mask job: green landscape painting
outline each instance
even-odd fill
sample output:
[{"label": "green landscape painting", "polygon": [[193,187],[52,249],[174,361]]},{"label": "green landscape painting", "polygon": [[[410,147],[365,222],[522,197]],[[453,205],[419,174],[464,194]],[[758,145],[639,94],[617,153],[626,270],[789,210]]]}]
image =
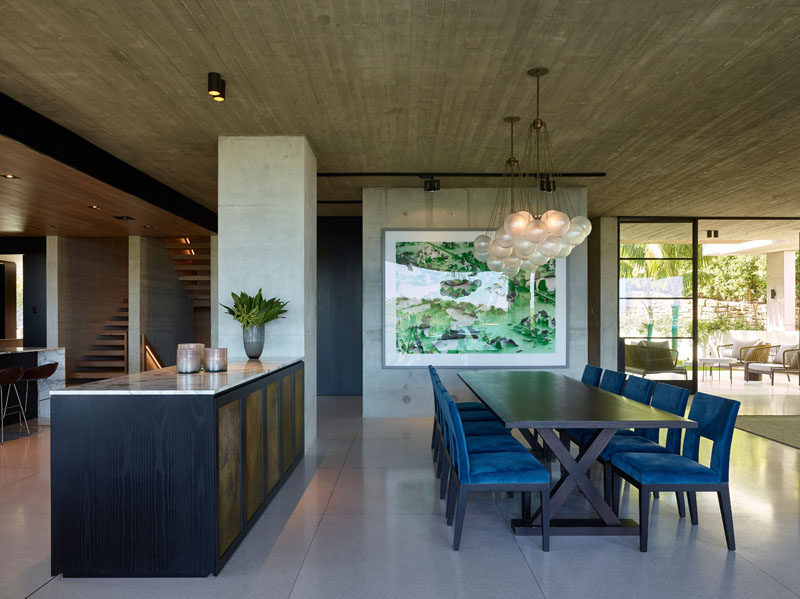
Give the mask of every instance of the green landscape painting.
[{"label": "green landscape painting", "polygon": [[393,289],[386,289],[394,301],[395,349],[400,354],[504,354],[553,354],[556,349],[556,261],[552,260],[531,274],[522,272],[513,278],[489,270],[486,264],[474,258],[471,241],[399,241],[394,244]]}]

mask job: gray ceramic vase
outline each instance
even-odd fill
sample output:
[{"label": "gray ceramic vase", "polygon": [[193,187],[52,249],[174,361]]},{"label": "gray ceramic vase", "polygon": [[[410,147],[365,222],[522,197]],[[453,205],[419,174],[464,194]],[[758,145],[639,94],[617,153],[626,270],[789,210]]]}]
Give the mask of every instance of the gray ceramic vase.
[{"label": "gray ceramic vase", "polygon": [[258,359],[263,351],[264,341],[264,331],[265,325],[263,324],[258,326],[254,326],[248,329],[243,329],[243,342],[246,355],[251,359]]}]

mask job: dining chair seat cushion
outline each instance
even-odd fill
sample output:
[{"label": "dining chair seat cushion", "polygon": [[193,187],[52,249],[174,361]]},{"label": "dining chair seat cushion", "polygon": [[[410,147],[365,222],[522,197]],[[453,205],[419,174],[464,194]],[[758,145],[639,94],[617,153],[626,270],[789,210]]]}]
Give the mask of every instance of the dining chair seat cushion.
[{"label": "dining chair seat cushion", "polygon": [[492,413],[487,410],[485,411],[471,410],[469,411],[459,411],[459,415],[463,423],[464,422],[487,421],[497,421],[496,417]]},{"label": "dining chair seat cushion", "polygon": [[456,402],[455,404],[459,412],[476,410],[489,411],[483,403],[479,402]]},{"label": "dining chair seat cushion", "polygon": [[657,453],[670,453],[667,448],[644,437],[624,435],[615,435],[604,449],[600,456],[605,461],[611,460],[613,455],[624,452]]},{"label": "dining chair seat cushion", "polygon": [[462,424],[465,436],[492,435],[497,435],[510,434],[508,429],[506,429],[499,421],[493,420],[495,421],[484,421],[464,422]]},{"label": "dining chair seat cushion", "polygon": [[523,445],[509,434],[503,435],[486,435],[466,437],[466,443],[467,451],[470,455],[479,453],[502,452],[518,452],[527,453],[528,451]]},{"label": "dining chair seat cushion", "polygon": [[539,461],[529,454],[516,452],[503,452],[501,453],[485,453],[470,455],[469,462],[469,474],[466,481],[460,481],[472,484],[537,484],[548,483],[550,479],[550,472]]},{"label": "dining chair seat cushion", "polygon": [[669,453],[617,453],[612,456],[612,465],[644,485],[654,484],[675,485],[688,484],[717,484],[721,482],[719,473],[689,458]]}]

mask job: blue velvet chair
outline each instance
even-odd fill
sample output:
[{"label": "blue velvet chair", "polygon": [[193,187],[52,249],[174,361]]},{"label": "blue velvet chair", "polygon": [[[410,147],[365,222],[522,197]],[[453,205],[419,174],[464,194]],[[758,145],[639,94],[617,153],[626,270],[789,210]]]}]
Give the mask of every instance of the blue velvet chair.
[{"label": "blue velvet chair", "polygon": [[599,385],[603,371],[603,369],[601,368],[589,365],[586,365],[582,376],[581,381],[586,384],[596,387]]},{"label": "blue velvet chair", "polygon": [[450,466],[449,485],[446,514],[448,524],[454,523],[453,550],[459,549],[469,493],[475,492],[520,491],[522,495],[521,508],[523,518],[531,518],[531,492],[540,493],[542,524],[542,546],[544,551],[549,551],[549,513],[550,473],[545,467],[526,451],[505,451],[477,452],[469,449],[468,438],[463,429],[458,409],[443,386],[440,390],[447,408],[444,414],[447,439],[445,446]]},{"label": "blue velvet chair", "polygon": [[[634,375],[629,375],[625,384],[622,392],[622,396],[650,406],[655,383],[654,381]],[[624,429],[617,431],[616,435],[628,435],[643,436],[649,438],[654,441],[658,442],[658,429]],[[584,433],[579,442],[584,445],[588,443],[595,431]]]},{"label": "blue velvet chair", "polygon": [[[439,403],[436,399],[436,384],[441,382],[439,375],[433,366],[429,364],[428,368],[433,387],[434,397],[434,418],[432,434],[431,448],[433,452],[433,462],[439,461],[439,452],[440,442],[442,438],[441,421],[441,416],[439,407]],[[471,421],[487,421],[496,420],[489,410],[480,402],[463,402],[456,404],[460,411],[474,413],[476,414],[467,418]]]},{"label": "blue velvet chair", "polygon": [[[728,550],[735,550],[735,542],[729,490],[729,465],[732,437],[740,402],[703,393],[697,393],[694,397],[688,418],[698,423],[697,429],[685,429],[682,454],[630,452],[618,453],[612,456],[613,471],[639,489],[640,551],[647,551],[650,500],[650,494],[655,491],[687,492],[692,524],[697,525],[696,491],[717,492]],[[708,439],[713,443],[709,467],[698,463],[700,437]]]},{"label": "blue velvet chair", "polygon": [[[642,435],[636,435],[631,431],[619,431],[610,441],[598,458],[599,463],[603,464],[604,476],[604,493],[606,502],[610,503],[615,514],[619,514],[619,478],[613,481],[611,460],[614,454],[627,452],[667,453],[678,454],[680,450],[680,442],[682,429],[668,429],[665,447],[659,444],[659,429],[636,429],[647,433]],[[657,383],[652,396],[652,407],[683,417],[685,414],[690,390],[663,383]],[[682,493],[676,493],[676,498],[680,517],[685,517],[685,507]]]},{"label": "blue velvet chair", "polygon": [[601,380],[598,386],[602,389],[617,394],[622,394],[626,381],[626,377],[625,373],[612,370],[604,370]]}]

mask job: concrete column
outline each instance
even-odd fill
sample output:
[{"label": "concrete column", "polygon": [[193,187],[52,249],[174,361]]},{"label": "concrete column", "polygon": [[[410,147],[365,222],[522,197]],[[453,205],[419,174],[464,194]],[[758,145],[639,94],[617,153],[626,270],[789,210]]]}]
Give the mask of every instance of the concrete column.
[{"label": "concrete column", "polygon": [[59,258],[58,254],[59,244],[57,236],[46,236],[46,302],[45,306],[46,312],[46,342],[48,347],[59,347],[59,314],[58,291],[58,272]]},{"label": "concrete column", "polygon": [[210,238],[210,287],[211,291],[210,296],[210,338],[212,346],[219,347],[218,339],[219,327],[219,319],[220,313],[219,309],[218,280],[218,237],[213,234]]},{"label": "concrete column", "polygon": [[138,236],[129,236],[128,241],[128,314],[128,372],[132,374],[139,373],[141,369],[141,306],[142,254],[142,238]]},{"label": "concrete column", "polygon": [[[276,296],[288,302],[286,317],[268,324],[263,357],[296,355],[305,357],[305,436],[307,448],[316,439],[316,177],[316,158],[305,136],[220,136],[218,146],[218,220],[216,285],[212,280],[212,296],[229,305],[231,292],[245,291],[252,295],[262,288],[266,297]],[[212,304],[212,311],[217,310],[217,345],[228,348],[229,359],[245,359],[241,327],[222,309]]]},{"label": "concrete column", "polygon": [[618,285],[618,234],[617,217],[601,217],[592,220],[593,229],[587,241],[588,247],[588,295],[589,363],[607,369],[617,370],[618,319],[617,305]]},{"label": "concrete column", "polygon": [[767,254],[766,275],[767,297],[767,330],[774,331],[786,330],[791,331],[796,330],[795,304],[796,300],[795,287],[795,251],[785,251],[783,252],[772,252]]}]

